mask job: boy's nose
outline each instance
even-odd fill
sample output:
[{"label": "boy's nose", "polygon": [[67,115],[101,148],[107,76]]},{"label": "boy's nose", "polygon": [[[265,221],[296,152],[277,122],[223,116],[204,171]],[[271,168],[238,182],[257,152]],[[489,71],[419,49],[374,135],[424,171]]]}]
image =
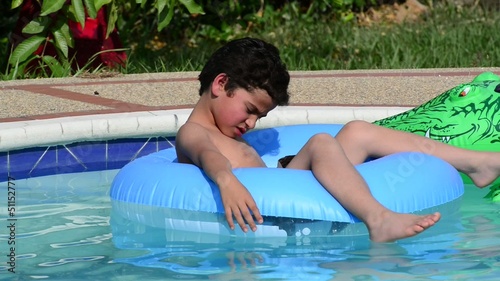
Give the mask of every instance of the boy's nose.
[{"label": "boy's nose", "polygon": [[248,118],[247,119],[245,123],[246,123],[246,124],[249,129],[253,129],[254,128],[256,124],[257,118],[257,117],[252,115]]}]

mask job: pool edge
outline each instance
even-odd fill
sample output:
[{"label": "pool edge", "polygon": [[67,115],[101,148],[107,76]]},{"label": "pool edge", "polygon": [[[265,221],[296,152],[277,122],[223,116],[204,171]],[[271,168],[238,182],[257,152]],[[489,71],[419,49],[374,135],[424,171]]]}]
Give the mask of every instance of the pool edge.
[{"label": "pool edge", "polygon": [[[0,124],[0,152],[58,144],[66,144],[84,141],[107,140],[156,136],[174,136],[181,125],[185,123],[192,109],[176,109],[170,110],[147,111],[124,113],[116,113],[57,118],[40,120],[12,122]],[[411,107],[363,106],[319,106],[295,106],[279,107],[272,111],[266,118],[259,120],[256,129],[295,124],[328,123],[344,124],[351,120],[357,120],[374,121],[411,109]]]}]

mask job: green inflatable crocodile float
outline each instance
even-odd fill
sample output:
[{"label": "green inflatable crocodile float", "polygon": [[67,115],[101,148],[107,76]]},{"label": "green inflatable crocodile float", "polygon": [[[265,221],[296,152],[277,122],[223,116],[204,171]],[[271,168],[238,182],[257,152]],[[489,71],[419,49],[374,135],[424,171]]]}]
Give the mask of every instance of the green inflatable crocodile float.
[{"label": "green inflatable crocodile float", "polygon": [[[476,77],[472,82],[459,85],[445,92],[433,99],[411,110],[375,122],[373,123],[386,127],[414,133],[459,147],[468,149],[486,151],[500,151],[500,77],[492,72],[484,72]],[[471,180],[464,176],[464,180],[470,184]],[[495,182],[500,184],[500,178]]]},{"label": "green inflatable crocodile float", "polygon": [[494,202],[500,202],[500,184],[496,185],[494,185],[490,187],[490,190],[489,193],[484,197],[490,199]]}]

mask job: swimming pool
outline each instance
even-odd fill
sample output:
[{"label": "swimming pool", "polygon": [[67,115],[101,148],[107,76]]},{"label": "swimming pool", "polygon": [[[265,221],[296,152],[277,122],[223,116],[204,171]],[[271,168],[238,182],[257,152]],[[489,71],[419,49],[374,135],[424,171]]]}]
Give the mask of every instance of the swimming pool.
[{"label": "swimming pool", "polygon": [[[332,278],[362,280],[400,280],[423,278],[444,280],[455,279],[487,280],[497,278],[500,273],[500,205],[487,202],[483,197],[487,192],[468,185],[458,214],[447,218],[423,235],[389,244],[371,244],[365,231],[355,237],[290,237],[286,239],[243,240],[204,236],[193,233],[168,232],[130,221],[114,213],[109,197],[109,187],[114,176],[118,170],[113,170],[63,174],[16,180],[12,179],[10,185],[15,184],[16,202],[15,221],[8,221],[2,211],[0,239],[3,261],[9,260],[9,239],[12,235],[8,225],[15,222],[15,247],[15,273],[9,272],[13,267],[3,262],[0,268],[0,279],[5,280],[28,280],[37,279],[60,280],[136,280],[140,278],[148,280],[167,280],[174,279],[191,280],[214,279],[219,280],[252,279],[301,280],[328,280]],[[7,183],[1,184],[4,191]]]},{"label": "swimming pool", "polygon": [[[109,187],[114,176],[123,165],[136,158],[173,145],[175,139],[167,137],[145,137],[151,131],[141,131],[135,135],[122,131],[110,137],[103,134],[112,134],[114,126],[125,128],[144,128],[146,123],[140,121],[129,124],[120,119],[120,123],[91,121],[92,130],[79,130],[76,139],[102,139],[65,144],[52,144],[61,140],[38,137],[37,141],[51,143],[41,146],[0,152],[0,206],[8,206],[0,208],[0,280],[29,280],[36,279],[59,280],[135,280],[139,279],[154,280],[178,279],[189,280],[215,279],[220,280],[274,279],[281,280],[328,280],[333,278],[361,280],[450,279],[496,279],[500,274],[500,205],[482,198],[488,192],[468,185],[459,206],[459,211],[446,217],[436,226],[419,236],[389,244],[371,244],[363,225],[356,225],[358,236],[318,237],[290,237],[286,239],[222,239],[217,237],[157,229],[125,219],[115,212],[109,197]],[[63,125],[43,128],[45,133],[52,128],[71,135],[73,126]],[[29,130],[25,130],[26,141],[33,141]],[[286,119],[290,122],[302,117],[282,117],[280,122]],[[12,135],[13,142],[23,142],[22,138]],[[173,122],[183,122],[177,116]],[[309,114],[310,123],[316,121]]]}]

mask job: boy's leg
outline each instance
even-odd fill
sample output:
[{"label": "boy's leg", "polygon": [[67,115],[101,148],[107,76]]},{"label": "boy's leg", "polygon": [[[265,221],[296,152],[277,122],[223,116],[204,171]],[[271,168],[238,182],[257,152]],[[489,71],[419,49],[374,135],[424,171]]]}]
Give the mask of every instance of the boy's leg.
[{"label": "boy's leg", "polygon": [[336,138],[342,147],[346,155],[353,164],[358,164],[363,162],[368,157],[379,157],[399,152],[420,152],[432,155],[440,158],[451,164],[458,170],[470,176],[474,183],[479,187],[483,187],[494,181],[500,175],[500,153],[486,152],[481,152],[459,148],[421,136],[412,133],[394,130],[379,126],[363,121],[352,121],[345,125],[341,131],[337,134]]},{"label": "boy's leg", "polygon": [[330,135],[326,134],[319,134],[312,137],[287,166],[287,168],[298,169],[308,169],[312,171],[315,176],[325,189],[333,196],[347,209],[366,224],[369,230],[371,240],[378,242],[384,242],[391,241],[415,235],[421,232],[432,225],[439,220],[440,216],[438,213],[425,216],[419,216],[407,214],[401,214],[395,213],[387,209],[377,201],[372,196],[364,180],[354,167],[345,153],[340,143]]}]

